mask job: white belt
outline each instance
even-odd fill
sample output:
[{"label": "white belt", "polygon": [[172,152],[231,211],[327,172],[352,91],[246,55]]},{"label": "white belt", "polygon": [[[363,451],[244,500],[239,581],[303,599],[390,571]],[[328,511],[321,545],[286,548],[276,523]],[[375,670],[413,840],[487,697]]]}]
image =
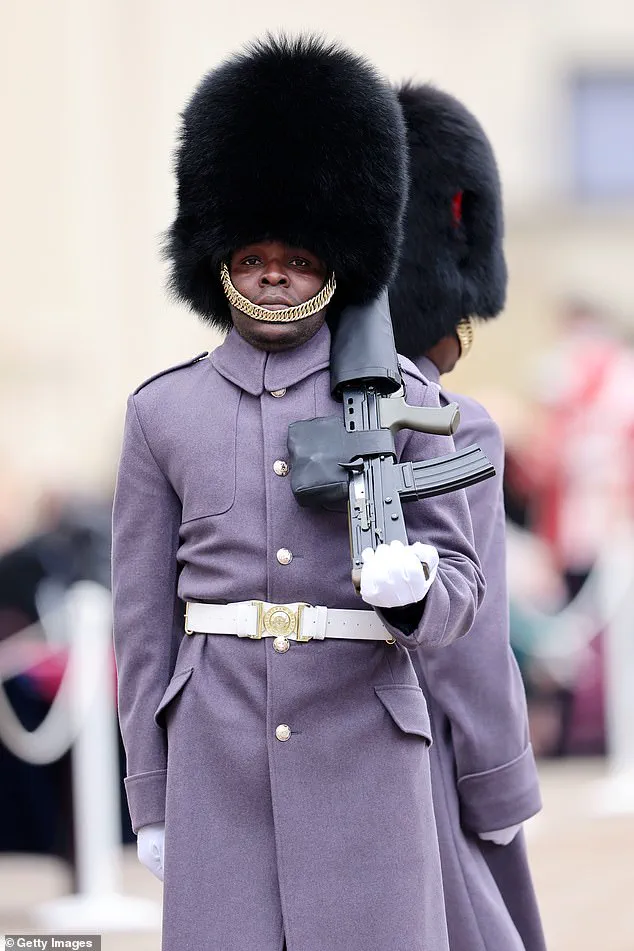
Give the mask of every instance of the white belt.
[{"label": "white belt", "polygon": [[265,637],[276,637],[303,642],[313,639],[335,638],[395,642],[378,617],[372,610],[352,610],[332,609],[322,606],[311,606],[303,603],[277,604],[254,600],[224,604],[212,604],[196,602],[186,602],[185,633],[190,634],[198,633],[211,634],[228,634],[254,639]]}]

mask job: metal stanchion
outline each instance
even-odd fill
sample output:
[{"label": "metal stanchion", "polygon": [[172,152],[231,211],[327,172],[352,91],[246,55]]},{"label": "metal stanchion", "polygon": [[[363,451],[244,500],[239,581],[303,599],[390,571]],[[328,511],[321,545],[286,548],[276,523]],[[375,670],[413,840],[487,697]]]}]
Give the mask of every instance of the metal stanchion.
[{"label": "metal stanchion", "polygon": [[78,893],[47,902],[36,907],[33,914],[38,923],[51,931],[75,933],[158,929],[160,925],[160,906],[155,902],[123,895],[119,891],[120,818],[118,749],[111,673],[112,663],[111,638],[111,602],[109,592],[99,585],[88,581],[75,584],[67,596],[70,648],[69,664],[71,715],[76,737],[72,753],[72,774]]},{"label": "metal stanchion", "polygon": [[625,525],[610,539],[609,554],[599,578],[599,592],[604,604],[616,604],[616,609],[606,613],[608,618],[604,635],[605,692],[608,759],[608,776],[597,785],[595,804],[597,811],[605,816],[634,813],[634,527]]}]

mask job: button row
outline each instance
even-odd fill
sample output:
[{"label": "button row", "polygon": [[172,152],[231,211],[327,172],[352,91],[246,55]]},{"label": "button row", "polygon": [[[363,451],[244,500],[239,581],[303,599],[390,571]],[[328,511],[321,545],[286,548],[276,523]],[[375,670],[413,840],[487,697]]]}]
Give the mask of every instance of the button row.
[{"label": "button row", "polygon": [[[281,724],[276,727],[275,734],[278,741],[285,742],[289,740],[291,736],[291,730],[289,726],[285,724]],[[290,648],[290,642],[284,637],[275,637],[272,645],[277,653],[284,653]],[[282,548],[277,551],[276,557],[279,563],[283,565],[289,565],[293,558],[292,552],[286,548]],[[282,477],[288,475],[289,471],[289,465],[283,460],[276,460],[273,465],[275,474]],[[270,395],[276,398],[283,397],[286,393],[286,387],[281,389],[270,391]]]}]

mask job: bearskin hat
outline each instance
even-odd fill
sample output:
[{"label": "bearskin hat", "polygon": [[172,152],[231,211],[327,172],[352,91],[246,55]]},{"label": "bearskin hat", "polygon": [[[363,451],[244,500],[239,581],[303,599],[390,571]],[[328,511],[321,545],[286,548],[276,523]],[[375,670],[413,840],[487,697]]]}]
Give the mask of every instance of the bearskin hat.
[{"label": "bearskin hat", "polygon": [[218,275],[220,265],[238,247],[269,238],[307,249],[318,255],[337,276],[336,303],[365,303],[392,279],[400,245],[407,184],[407,152],[404,121],[395,92],[366,61],[336,44],[310,34],[294,38],[268,36],[233,56],[204,77],[185,109],[176,157],[178,214],[166,237],[166,254],[171,264],[170,284],[177,297],[220,330],[231,327],[230,312]]},{"label": "bearskin hat", "polygon": [[445,336],[453,332],[461,319],[470,316],[486,319],[496,316],[504,306],[507,276],[503,247],[503,218],[500,180],[491,144],[478,121],[457,99],[429,85],[414,85],[407,83],[397,90],[407,129],[409,156],[410,188],[404,227],[405,234],[397,274],[389,289],[390,306],[398,351],[411,358],[418,357]]}]

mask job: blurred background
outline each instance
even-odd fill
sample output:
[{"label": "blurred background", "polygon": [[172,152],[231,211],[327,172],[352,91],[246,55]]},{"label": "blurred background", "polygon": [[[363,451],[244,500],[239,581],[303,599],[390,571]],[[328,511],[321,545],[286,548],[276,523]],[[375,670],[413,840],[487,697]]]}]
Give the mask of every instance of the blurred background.
[{"label": "blurred background", "polygon": [[[21,725],[31,731],[48,716],[67,667],[68,645],[60,626],[46,622],[73,583],[87,579],[108,587],[110,506],[127,394],[146,376],[217,345],[218,337],[166,298],[159,240],[175,209],[171,163],[179,112],[203,73],[243,42],[269,29],[317,29],[365,54],[393,80],[429,80],[458,96],[479,117],[496,150],[504,187],[510,284],[507,309],[499,320],[479,330],[472,355],[444,382],[481,400],[503,429],[507,444],[506,483],[513,644],[525,679],[534,747],[540,757],[546,807],[527,831],[551,951],[633,951],[634,918],[626,889],[634,844],[634,683],[634,349],[634,9],[628,0],[391,0],[323,0],[319,5],[244,2],[235,7],[193,0],[5,0],[0,6],[0,55],[3,146],[0,192],[3,276],[0,296],[0,682]],[[15,742],[5,702],[0,703],[0,930],[35,930],[31,913],[38,904],[81,888],[74,810],[73,756],[61,740],[52,762]],[[160,902],[160,884],[137,865],[125,805],[121,798],[122,892]],[[115,942],[121,949],[159,948],[158,935],[151,930]]]}]

